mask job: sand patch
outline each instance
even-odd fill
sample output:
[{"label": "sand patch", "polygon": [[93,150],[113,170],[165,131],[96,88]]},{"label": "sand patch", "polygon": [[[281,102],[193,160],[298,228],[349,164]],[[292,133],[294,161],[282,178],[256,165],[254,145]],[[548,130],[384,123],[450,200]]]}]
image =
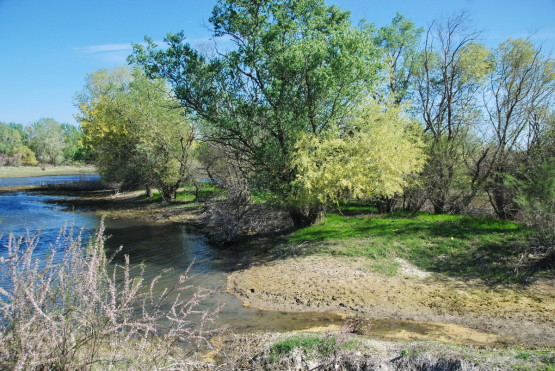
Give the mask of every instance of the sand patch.
[{"label": "sand patch", "polygon": [[[498,335],[509,342],[525,346],[555,346],[555,291],[551,282],[544,282],[525,289],[500,288],[492,289],[479,284],[453,280],[439,281],[428,275],[411,273],[390,277],[368,271],[365,267],[370,263],[367,258],[303,257],[305,258],[283,260],[233,273],[228,278],[228,291],[234,294],[247,305],[264,309],[288,311],[330,311],[362,316],[368,319],[387,319],[435,322],[458,325],[483,332]],[[461,334],[455,335],[452,328],[441,325],[437,330],[447,337],[467,336]],[[441,340],[440,333],[435,333],[432,338]],[[399,333],[400,339],[407,334]]]}]

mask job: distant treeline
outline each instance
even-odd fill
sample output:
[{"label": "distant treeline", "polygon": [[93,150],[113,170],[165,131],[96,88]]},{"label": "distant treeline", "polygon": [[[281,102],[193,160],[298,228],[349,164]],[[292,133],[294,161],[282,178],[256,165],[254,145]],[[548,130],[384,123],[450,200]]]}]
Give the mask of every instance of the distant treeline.
[{"label": "distant treeline", "polygon": [[51,118],[43,118],[29,126],[16,123],[7,123],[0,122],[0,166],[34,166],[39,164],[48,164],[55,165],[81,163],[89,162],[92,156],[91,151],[86,149],[82,144],[82,131],[78,127],[65,123],[59,123]]}]

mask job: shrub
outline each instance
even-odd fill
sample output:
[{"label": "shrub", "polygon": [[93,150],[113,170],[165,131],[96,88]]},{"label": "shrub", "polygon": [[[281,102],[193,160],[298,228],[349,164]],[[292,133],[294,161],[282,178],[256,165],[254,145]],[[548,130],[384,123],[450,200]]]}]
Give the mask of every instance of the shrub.
[{"label": "shrub", "polygon": [[30,166],[34,166],[38,165],[38,161],[37,160],[34,152],[29,148],[26,146],[22,145],[16,148],[16,153],[20,155],[22,159],[23,163],[23,165]]},{"label": "shrub", "polygon": [[[200,289],[195,291],[187,282],[188,269],[173,286],[156,295],[154,289],[160,277],[146,283],[141,270],[134,275],[127,255],[123,265],[112,264],[112,259],[106,257],[104,250],[103,224],[85,247],[80,233],[76,234],[70,229],[61,231],[48,257],[41,260],[37,256],[38,234],[20,237],[8,236],[7,257],[0,258],[2,285],[0,291],[0,369],[67,369],[112,368],[151,369],[174,364],[183,365],[183,347],[193,348],[209,346],[208,337],[215,331],[207,328],[219,309],[199,310],[199,304],[213,291]],[[192,295],[185,295],[192,290]]]},{"label": "shrub", "polygon": [[535,228],[535,233],[532,234],[529,243],[528,256],[533,257],[536,262],[536,268],[555,268],[555,156],[547,159],[543,159],[540,164],[535,164],[529,172],[525,180],[521,181],[513,180],[518,191],[518,197],[517,199],[522,211],[522,216],[527,224]]},{"label": "shrub", "polygon": [[246,182],[241,181],[231,181],[227,180],[222,186],[225,190],[226,196],[224,200],[214,200],[206,204],[201,220],[206,227],[204,232],[214,244],[225,244],[239,239],[247,235],[270,233],[278,232],[291,227],[291,220],[287,212],[271,206],[266,203],[256,203],[252,200],[250,190]]}]

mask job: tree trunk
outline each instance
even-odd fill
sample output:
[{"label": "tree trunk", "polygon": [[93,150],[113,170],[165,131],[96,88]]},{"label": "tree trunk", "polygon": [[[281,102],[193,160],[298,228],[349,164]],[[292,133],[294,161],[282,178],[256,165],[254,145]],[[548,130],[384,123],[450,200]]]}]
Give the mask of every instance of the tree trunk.
[{"label": "tree trunk", "polygon": [[289,213],[292,220],[295,228],[303,228],[312,225],[318,221],[324,219],[324,208],[321,206],[310,206],[312,207],[307,207],[292,209]]},{"label": "tree trunk", "polygon": [[376,200],[376,205],[380,214],[389,213],[390,213],[394,210],[397,203],[397,200],[393,197],[383,197]]},{"label": "tree trunk", "polygon": [[164,187],[159,187],[162,198],[165,202],[167,202],[172,201],[176,199],[176,196],[177,188],[172,186],[168,186]]},{"label": "tree trunk", "polygon": [[508,173],[508,171],[504,168],[500,168],[496,174],[492,176],[491,183],[486,190],[488,194],[490,202],[497,216],[501,219],[510,220],[515,219],[518,213],[518,206],[515,199],[516,197],[510,186],[506,184],[505,176],[499,174]]},{"label": "tree trunk", "polygon": [[506,189],[504,189],[503,185],[499,185],[494,188],[488,191],[489,198],[493,208],[498,218],[506,220],[511,220],[515,219],[518,212],[518,209],[513,195]]},{"label": "tree trunk", "polygon": [[436,214],[440,214],[445,213],[445,200],[442,198],[438,198],[440,197],[436,198],[432,198],[430,199],[433,206],[434,212]]},{"label": "tree trunk", "polygon": [[145,187],[145,193],[147,198],[149,198],[153,196],[153,192],[150,186],[148,185],[146,186]]}]

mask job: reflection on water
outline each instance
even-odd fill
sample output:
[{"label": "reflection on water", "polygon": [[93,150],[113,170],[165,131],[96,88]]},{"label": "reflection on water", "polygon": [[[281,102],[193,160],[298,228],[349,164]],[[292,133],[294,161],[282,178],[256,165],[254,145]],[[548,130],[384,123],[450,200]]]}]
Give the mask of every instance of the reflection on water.
[{"label": "reflection on water", "polygon": [[[233,296],[224,292],[226,284],[226,273],[247,266],[252,261],[267,258],[268,249],[263,247],[250,247],[227,249],[220,249],[210,246],[202,235],[191,233],[183,225],[145,225],[132,220],[105,220],[108,251],[113,251],[123,245],[123,250],[115,260],[116,264],[123,261],[124,254],[128,254],[132,265],[145,264],[145,277],[147,281],[165,272],[158,289],[171,286],[192,263],[190,284],[199,287],[218,290],[216,295],[202,305],[209,306],[224,304],[217,321],[217,325],[227,324],[238,330],[284,331],[338,323],[340,319],[333,315],[318,313],[288,313],[259,310],[245,307]],[[22,235],[28,231],[32,233],[41,229],[40,242],[36,251],[38,258],[45,258],[61,227],[74,225],[76,230],[82,228],[85,234],[89,234],[99,227],[100,220],[95,214],[83,212],[65,213],[61,207],[46,201],[55,197],[23,193],[2,193],[0,197],[0,234],[1,256],[6,254],[7,234]]]}]

